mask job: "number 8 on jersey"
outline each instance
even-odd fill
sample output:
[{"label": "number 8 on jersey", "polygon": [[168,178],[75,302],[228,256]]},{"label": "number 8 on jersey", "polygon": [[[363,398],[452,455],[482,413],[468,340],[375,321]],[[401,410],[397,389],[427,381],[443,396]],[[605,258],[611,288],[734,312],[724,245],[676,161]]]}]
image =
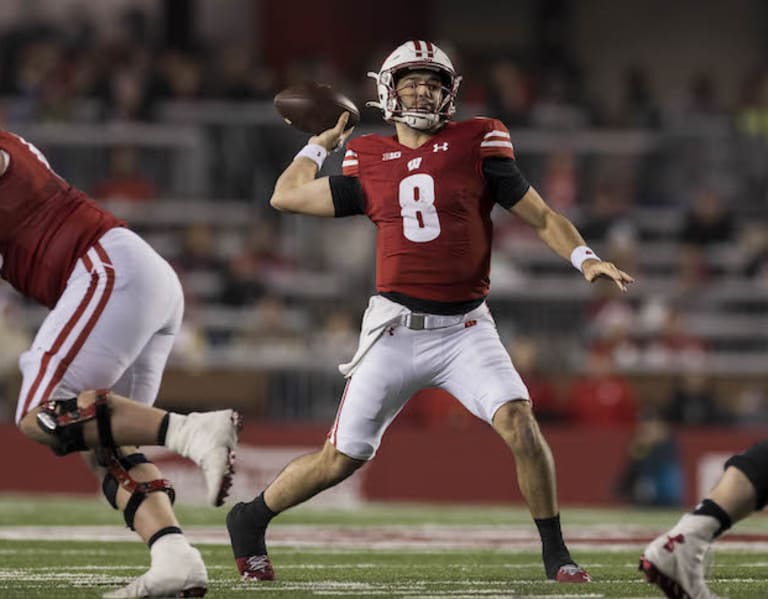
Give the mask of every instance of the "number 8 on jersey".
[{"label": "number 8 on jersey", "polygon": [[403,219],[403,234],[409,240],[415,242],[427,242],[436,239],[440,234],[440,223],[435,204],[435,192],[434,180],[431,175],[424,173],[418,173],[406,177],[400,182],[398,195],[401,208],[401,215]]}]

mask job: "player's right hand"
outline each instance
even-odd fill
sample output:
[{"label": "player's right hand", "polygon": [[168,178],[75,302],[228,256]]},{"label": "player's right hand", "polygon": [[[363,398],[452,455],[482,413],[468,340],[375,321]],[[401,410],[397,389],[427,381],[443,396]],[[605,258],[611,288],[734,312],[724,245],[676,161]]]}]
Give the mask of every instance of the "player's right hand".
[{"label": "player's right hand", "polygon": [[583,264],[583,273],[586,280],[590,282],[594,282],[600,278],[606,278],[614,281],[620,290],[626,292],[628,285],[634,282],[634,278],[625,272],[618,269],[613,263],[596,259],[586,259]]},{"label": "player's right hand", "polygon": [[340,116],[335,126],[309,139],[308,144],[317,144],[324,147],[330,152],[342,146],[354,129],[344,130],[350,115],[349,112],[344,111]]}]

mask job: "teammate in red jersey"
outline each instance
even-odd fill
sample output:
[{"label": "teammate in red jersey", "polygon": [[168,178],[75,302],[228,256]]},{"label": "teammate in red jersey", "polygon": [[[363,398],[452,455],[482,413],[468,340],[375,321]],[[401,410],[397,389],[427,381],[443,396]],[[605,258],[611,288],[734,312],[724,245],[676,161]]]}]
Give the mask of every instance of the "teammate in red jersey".
[{"label": "teammate in red jersey", "polygon": [[199,552],[184,537],[172,509],[173,487],[137,448],[143,445],[164,445],[199,464],[205,476],[210,503],[221,505],[232,479],[232,451],[237,441],[237,415],[231,410],[181,415],[153,408],[163,371],[182,318],[184,297],[177,277],[169,264],[121,222],[53,172],[42,153],[29,142],[0,129],[0,275],[24,295],[51,308],[30,349],[19,358],[23,381],[15,418],[23,434],[52,448],[58,456],[81,450],[102,480],[103,492],[113,507],[123,512],[126,524],[148,543],[152,559],[149,571],[123,588],[104,594],[112,598],[184,596],[202,596],[207,590],[207,573]]},{"label": "teammate in red jersey", "polygon": [[541,535],[546,577],[560,582],[588,582],[590,576],[572,560],[561,534],[552,454],[537,425],[526,388],[501,343],[485,301],[488,290],[492,233],[491,210],[497,202],[537,231],[546,244],[581,271],[588,282],[600,276],[612,279],[623,291],[633,278],[597,257],[566,218],[550,209],[517,169],[509,133],[499,120],[479,119],[450,123],[460,79],[447,56],[430,42],[418,41],[403,43],[385,61],[379,73],[370,74],[377,80],[378,106],[396,130],[396,136],[369,135],[350,140],[343,164],[343,176],[315,178],[326,154],[343,143],[348,115],[342,115],[335,127],[312,138],[277,180],[271,203],[277,210],[324,216],[367,215],[377,226],[377,291],[364,316],[358,351],[350,362],[339,367],[349,380],[327,441],[320,451],[293,460],[254,501],[235,505],[226,518],[237,566],[244,579],[271,580],[275,575],[265,547],[265,530],[272,517],[346,478],[374,456],[383,434],[410,396],[424,387],[440,387],[453,394],[470,412],[492,425],[514,454],[520,488]]}]

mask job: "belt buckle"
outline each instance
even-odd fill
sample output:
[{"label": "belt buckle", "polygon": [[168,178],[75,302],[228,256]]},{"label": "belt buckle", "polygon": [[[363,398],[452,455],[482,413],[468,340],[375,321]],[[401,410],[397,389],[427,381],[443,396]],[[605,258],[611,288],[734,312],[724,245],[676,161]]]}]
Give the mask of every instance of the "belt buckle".
[{"label": "belt buckle", "polygon": [[415,330],[423,330],[425,326],[425,314],[419,313],[411,313],[409,320],[408,328]]}]

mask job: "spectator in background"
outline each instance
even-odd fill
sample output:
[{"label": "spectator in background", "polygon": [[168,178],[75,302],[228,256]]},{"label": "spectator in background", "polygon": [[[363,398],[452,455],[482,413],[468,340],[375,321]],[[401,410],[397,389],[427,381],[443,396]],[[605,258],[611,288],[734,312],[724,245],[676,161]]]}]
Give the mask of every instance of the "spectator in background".
[{"label": "spectator in background", "polygon": [[[613,242],[624,241],[628,243],[634,241],[635,231],[631,221],[631,202],[622,191],[622,186],[601,179],[597,185],[591,201],[585,208],[583,215],[579,222],[579,229],[592,240]],[[632,239],[625,239],[628,235]]]},{"label": "spectator in background", "polygon": [[682,227],[678,235],[678,240],[683,246],[680,269],[683,291],[690,291],[707,282],[713,273],[713,265],[707,258],[707,250],[714,244],[732,242],[735,231],[733,216],[724,204],[723,199],[718,193],[709,188],[700,188],[695,195],[693,203],[685,214]]},{"label": "spectator in background", "polygon": [[576,162],[576,158],[572,152],[565,150],[551,152],[547,155],[544,170],[542,188],[553,208],[559,211],[568,212],[576,202],[578,191],[578,172]]},{"label": "spectator in background", "polygon": [[534,338],[518,337],[507,348],[517,369],[528,389],[532,400],[533,409],[539,422],[550,422],[564,419],[565,415],[561,399],[551,381],[541,370],[540,353],[540,347]]},{"label": "spectator in background", "polygon": [[154,105],[157,98],[153,93],[154,74],[152,68],[152,57],[147,49],[138,47],[117,50],[118,55],[105,64],[105,72],[96,90],[104,106],[104,117],[107,121],[130,122],[149,120],[152,116]]},{"label": "spectator in background", "polygon": [[141,171],[139,154],[134,146],[116,146],[110,149],[109,162],[109,172],[106,178],[94,184],[92,194],[95,199],[102,201],[115,201],[144,202],[156,199],[157,193],[156,187],[152,180]]},{"label": "spectator in background", "polygon": [[228,270],[229,278],[222,299],[225,304],[236,306],[242,306],[250,304],[260,299],[265,294],[271,279],[288,270],[294,267],[287,257],[282,254],[276,229],[269,223],[264,221],[256,221],[245,236],[245,248],[231,259]]},{"label": "spectator in background", "polygon": [[218,254],[217,239],[211,225],[206,222],[196,222],[188,226],[184,231],[179,254],[173,261],[173,265],[181,278],[187,302],[193,304],[198,302],[219,303],[226,292],[229,282],[228,263]]},{"label": "spectator in background", "polygon": [[550,129],[573,129],[585,127],[589,124],[589,118],[586,110],[579,103],[575,95],[574,88],[578,87],[575,77],[560,69],[555,68],[543,76],[540,82],[540,91],[533,103],[530,116],[530,122],[532,126]]},{"label": "spectator in background", "polygon": [[621,127],[634,128],[655,129],[661,126],[661,119],[660,110],[652,92],[646,73],[641,67],[634,66],[627,69],[624,75],[624,83],[623,98],[616,124]]},{"label": "spectator in background", "polygon": [[764,223],[750,223],[750,226],[745,229],[743,237],[746,255],[745,265],[742,274],[746,277],[764,286],[768,285],[768,226]]},{"label": "spectator in background", "polygon": [[271,100],[274,94],[275,86],[274,75],[268,67],[254,63],[251,57],[253,53],[246,44],[231,43],[216,55],[215,60],[216,68],[213,74],[216,96],[226,100],[237,101]]},{"label": "spectator in background", "polygon": [[592,351],[587,357],[583,375],[572,381],[566,392],[567,410],[570,422],[580,425],[629,427],[636,423],[637,409],[634,393],[628,380],[615,371],[610,356]]},{"label": "spectator in background", "polygon": [[681,505],[683,500],[684,483],[679,447],[672,431],[666,422],[654,414],[650,414],[641,419],[629,447],[627,460],[616,485],[616,493],[623,499],[636,506],[649,507],[668,507]]},{"label": "spectator in background", "polygon": [[715,119],[724,115],[724,111],[719,101],[715,81],[708,73],[698,73],[688,83],[686,104],[682,116],[681,124],[691,127],[705,127],[713,123]]},{"label": "spectator in background", "polygon": [[501,120],[510,128],[527,126],[529,122],[529,114],[532,93],[530,81],[514,61],[506,59],[495,62],[490,68],[488,84],[488,113]]},{"label": "spectator in background", "polygon": [[676,425],[718,425],[727,424],[731,418],[720,412],[712,378],[702,371],[688,371],[682,373],[678,376],[671,394],[663,409],[663,416],[666,421]]},{"label": "spectator in background", "polygon": [[704,370],[708,357],[708,348],[705,341],[687,329],[683,314],[677,306],[662,304],[658,306],[657,326],[647,324],[653,319],[649,318],[645,307],[641,319],[646,326],[645,331],[647,336],[643,352],[643,361],[646,366],[653,368],[691,371]]},{"label": "spectator in background", "polygon": [[623,370],[637,367],[641,359],[641,347],[635,335],[636,320],[637,316],[635,309],[632,304],[607,286],[599,286],[599,290],[601,294],[589,307],[587,316],[588,326],[588,332],[592,338],[589,347],[590,354],[602,356],[608,359],[615,369]]},{"label": "spectator in background", "polygon": [[357,327],[357,316],[350,310],[344,307],[338,307],[325,314],[322,327],[311,339],[311,346],[315,355],[327,357],[329,365],[336,365],[336,355],[352,355],[356,348],[359,335]]}]

